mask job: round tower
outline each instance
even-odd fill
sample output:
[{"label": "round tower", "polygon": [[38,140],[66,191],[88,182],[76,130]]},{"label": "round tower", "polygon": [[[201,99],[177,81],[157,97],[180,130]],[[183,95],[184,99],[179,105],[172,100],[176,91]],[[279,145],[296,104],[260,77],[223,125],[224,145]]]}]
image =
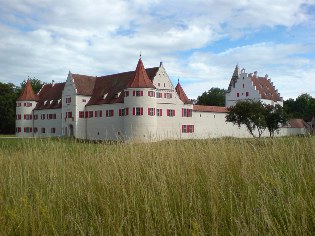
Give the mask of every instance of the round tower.
[{"label": "round tower", "polygon": [[39,98],[38,97],[34,92],[32,88],[31,84],[29,80],[27,80],[25,87],[22,93],[16,102],[16,136],[23,137],[32,137],[34,133],[34,118],[33,111],[36,106],[37,102]]},{"label": "round tower", "polygon": [[156,106],[156,89],[149,78],[144,68],[141,58],[140,58],[135,72],[135,76],[128,87],[124,91],[125,95],[124,100],[125,111],[128,110],[128,114],[124,118],[124,138],[127,140],[135,140],[148,141],[155,140],[157,131]]}]

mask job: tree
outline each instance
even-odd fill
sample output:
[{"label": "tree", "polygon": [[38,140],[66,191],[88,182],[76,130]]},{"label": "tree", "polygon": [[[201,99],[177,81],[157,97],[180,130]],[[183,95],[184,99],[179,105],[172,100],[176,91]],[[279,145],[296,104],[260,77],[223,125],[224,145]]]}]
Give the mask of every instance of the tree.
[{"label": "tree", "polygon": [[244,101],[240,101],[236,103],[236,105],[228,108],[228,113],[226,116],[226,120],[227,122],[231,122],[235,125],[236,124],[240,127],[242,126],[240,125],[245,125],[250,134],[254,137],[255,137],[254,131],[257,129],[258,133],[259,138],[262,134],[266,127],[265,114],[265,108],[263,104],[259,101],[256,101],[246,100]]},{"label": "tree", "polygon": [[0,81],[0,133],[3,134],[13,134],[15,131],[15,111],[17,95],[16,91],[16,87],[14,84],[10,83],[6,84],[7,83],[1,83]]},{"label": "tree", "polygon": [[265,109],[265,120],[266,126],[269,132],[270,137],[272,137],[274,136],[274,132],[278,130],[279,129],[281,124],[285,124],[287,120],[284,110],[281,105],[276,104],[278,105],[273,106],[269,105],[264,105]]},{"label": "tree", "polygon": [[206,92],[206,91],[200,96],[198,96],[197,100],[197,104],[200,105],[219,106],[225,106],[225,95],[226,91],[224,89],[216,88],[211,88],[211,89]]},{"label": "tree", "polygon": [[311,97],[309,94],[305,93],[298,96],[295,100],[293,99],[289,99],[285,101],[284,102],[284,107],[285,111],[291,119],[292,118],[302,118],[307,121],[311,119],[314,114],[315,116],[315,98]]}]

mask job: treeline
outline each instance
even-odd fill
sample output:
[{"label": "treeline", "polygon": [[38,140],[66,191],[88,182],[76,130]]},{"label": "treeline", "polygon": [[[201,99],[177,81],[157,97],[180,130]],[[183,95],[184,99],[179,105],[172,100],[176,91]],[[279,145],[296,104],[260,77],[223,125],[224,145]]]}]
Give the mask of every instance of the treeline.
[{"label": "treeline", "polygon": [[[16,101],[17,99],[20,95],[24,88],[26,84],[26,80],[25,80],[18,86],[17,86],[12,83],[1,83],[0,81],[0,134],[14,134],[15,132],[15,125]],[[35,78],[32,79],[28,78],[30,81],[32,85],[34,92],[37,93],[41,88],[44,83],[41,81]]]},{"label": "treeline", "polygon": [[[284,111],[288,119],[297,118],[301,118],[306,121],[310,121],[315,114],[315,98],[308,94],[304,93],[299,96],[295,99],[290,98],[290,99],[284,101]],[[211,88],[210,90],[206,91],[200,96],[198,96],[197,101],[198,105],[221,106],[225,106],[225,96],[226,90],[218,88]]]}]

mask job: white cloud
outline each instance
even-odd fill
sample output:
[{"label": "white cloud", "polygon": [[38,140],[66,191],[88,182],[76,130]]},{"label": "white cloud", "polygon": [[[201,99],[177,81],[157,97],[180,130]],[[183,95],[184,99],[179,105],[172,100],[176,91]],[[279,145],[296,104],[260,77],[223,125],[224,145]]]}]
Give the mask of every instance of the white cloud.
[{"label": "white cloud", "polygon": [[[292,44],[263,42],[253,42],[251,46],[233,47],[220,53],[209,52],[207,47],[222,38],[237,38],[260,31],[260,27],[274,27],[278,26],[289,27],[303,23],[309,23],[312,15],[305,10],[306,4],[315,4],[313,0],[298,0],[294,1],[280,0],[265,0],[261,1],[247,0],[236,1],[176,0],[172,1],[152,0],[135,0],[131,1],[117,0],[102,1],[98,0],[3,0],[0,15],[0,81],[19,83],[29,76],[34,76],[45,81],[64,81],[68,72],[96,75],[101,75],[134,69],[141,50],[146,67],[157,66],[161,59],[174,82],[178,76],[184,85],[190,85],[186,92],[193,98],[213,86],[226,87],[236,62],[250,70],[261,70],[276,78],[284,78],[291,81],[296,75],[301,75],[303,83],[296,91],[306,89],[307,77],[315,74],[310,65],[315,61],[303,56],[293,56],[311,50],[301,43]],[[279,84],[287,91],[288,96],[298,95],[291,91],[293,87],[280,80]],[[310,32],[310,38],[314,38],[314,33]]]}]

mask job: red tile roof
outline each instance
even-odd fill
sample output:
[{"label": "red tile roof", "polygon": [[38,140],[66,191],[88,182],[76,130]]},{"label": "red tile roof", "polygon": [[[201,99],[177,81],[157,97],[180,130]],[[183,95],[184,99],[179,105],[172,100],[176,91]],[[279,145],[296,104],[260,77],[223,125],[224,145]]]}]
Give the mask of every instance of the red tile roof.
[{"label": "red tile roof", "polygon": [[152,82],[149,78],[147,74],[143,64],[141,58],[139,60],[136,68],[135,75],[129,86],[131,88],[155,88],[155,87]]},{"label": "red tile roof", "polygon": [[254,75],[252,76],[250,76],[250,78],[257,90],[261,96],[262,99],[266,99],[276,101],[281,101],[282,99],[278,93],[275,88],[272,84],[270,80],[264,77],[257,77]]},{"label": "red tile roof", "polygon": [[77,90],[77,94],[80,95],[88,96],[92,96],[93,91],[96,79],[96,77],[89,76],[76,74],[71,74],[72,77],[74,81],[75,86]]},{"label": "red tile roof", "polygon": [[31,85],[30,80],[27,80],[25,87],[22,93],[17,100],[20,101],[37,101],[39,98],[34,92]]},{"label": "red tile roof", "polygon": [[197,105],[193,105],[193,111],[206,112],[213,112],[222,113],[226,113],[228,112],[226,107],[215,106],[211,106]]},{"label": "red tile roof", "polygon": [[[125,72],[117,74],[109,75],[96,78],[92,97],[91,98],[87,105],[107,104],[114,103],[122,103],[124,97],[123,90],[129,87],[132,82],[133,82],[136,75],[136,71],[128,71],[130,72]],[[145,71],[151,83],[157,72],[160,67],[151,68],[145,69]]]},{"label": "red tile roof", "polygon": [[57,83],[55,84],[45,84],[40,91],[38,97],[39,95],[39,100],[35,108],[35,109],[39,110],[46,109],[52,109],[61,108],[62,106],[62,92],[64,88],[65,84],[66,83]]},{"label": "red tile roof", "polygon": [[191,101],[189,100],[182,87],[179,82],[175,88],[176,91],[181,101],[185,104],[191,104]]},{"label": "red tile roof", "polygon": [[305,128],[304,120],[302,119],[292,119],[288,121],[289,124],[291,128]]}]

